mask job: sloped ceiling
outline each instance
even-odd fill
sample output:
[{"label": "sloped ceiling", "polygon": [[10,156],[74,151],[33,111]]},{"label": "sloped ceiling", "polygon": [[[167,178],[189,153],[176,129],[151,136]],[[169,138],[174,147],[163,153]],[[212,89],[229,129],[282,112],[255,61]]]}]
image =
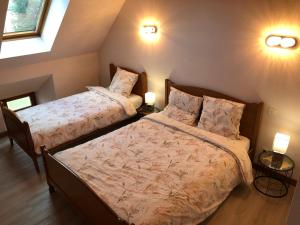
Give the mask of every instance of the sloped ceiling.
[{"label": "sloped ceiling", "polygon": [[[104,40],[123,5],[126,0],[90,0],[86,1],[78,0],[70,0],[70,4],[51,52],[40,54],[9,59],[0,60],[0,68],[3,69],[12,65],[16,66],[35,63],[47,60],[51,60],[64,57],[83,54],[99,50]],[[2,11],[6,6],[6,0],[0,0],[0,15],[3,15]],[[4,17],[0,16],[0,29],[3,30],[2,27],[5,21]]]}]

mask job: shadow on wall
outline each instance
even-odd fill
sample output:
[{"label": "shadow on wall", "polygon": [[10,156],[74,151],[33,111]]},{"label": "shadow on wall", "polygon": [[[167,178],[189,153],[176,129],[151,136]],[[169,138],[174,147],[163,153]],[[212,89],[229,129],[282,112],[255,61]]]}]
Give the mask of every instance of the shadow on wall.
[{"label": "shadow on wall", "polygon": [[[39,104],[54,100],[56,99],[56,97],[53,80],[53,76],[51,75],[44,75],[46,76],[42,76],[31,79],[24,80],[12,83],[4,84],[0,85],[0,99],[5,99],[16,96],[28,93],[34,92],[36,96],[37,102],[37,104]],[[0,133],[4,131],[5,131],[4,120],[3,122],[2,113],[0,116]]]}]

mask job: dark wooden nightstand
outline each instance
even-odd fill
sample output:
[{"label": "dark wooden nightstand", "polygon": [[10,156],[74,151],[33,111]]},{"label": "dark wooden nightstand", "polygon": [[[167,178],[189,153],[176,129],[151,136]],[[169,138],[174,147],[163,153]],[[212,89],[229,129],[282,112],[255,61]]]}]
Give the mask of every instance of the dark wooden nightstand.
[{"label": "dark wooden nightstand", "polygon": [[141,118],[148,115],[152,113],[157,113],[161,111],[158,108],[154,107],[150,107],[144,104],[145,105],[143,105],[139,108],[137,110],[138,117]]},{"label": "dark wooden nightstand", "polygon": [[259,154],[258,159],[259,167],[260,165],[260,170],[257,170],[253,185],[261,193],[267,196],[275,198],[280,198],[286,196],[288,192],[289,185],[287,182],[286,178],[290,179],[292,177],[293,171],[295,165],[292,159],[286,155],[281,155],[272,151],[265,150]]}]

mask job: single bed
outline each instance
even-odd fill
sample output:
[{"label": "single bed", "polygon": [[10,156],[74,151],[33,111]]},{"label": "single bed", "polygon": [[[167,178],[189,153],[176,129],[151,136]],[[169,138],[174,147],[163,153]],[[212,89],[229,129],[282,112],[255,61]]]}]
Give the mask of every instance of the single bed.
[{"label": "single bed", "polygon": [[[106,88],[96,87],[89,87],[88,91],[29,108],[15,113],[2,105],[1,108],[11,144],[15,141],[33,160],[37,172],[39,172],[39,166],[36,158],[41,155],[40,146],[43,145],[50,149],[60,150],[72,147],[89,140],[93,139],[137,120],[136,109],[142,105],[144,100],[143,98],[147,90],[147,79],[145,73],[137,73],[139,76],[130,96],[128,98],[121,95],[110,92]],[[117,72],[117,67],[111,63],[110,68],[111,81]],[[128,71],[133,72],[131,69],[122,68]]]},{"label": "single bed", "polygon": [[[235,187],[242,182],[251,183],[253,178],[250,158],[254,155],[262,104],[248,103],[243,102],[246,106],[242,117],[240,130],[243,137],[239,140],[232,140],[192,126],[187,125],[167,117],[161,113],[151,115],[106,135],[71,149],[59,152],[42,150],[50,192],[58,190],[80,211],[90,224],[141,224],[145,225],[172,224],[180,224],[184,225],[197,224],[203,221],[217,209]],[[242,102],[241,101],[222,94],[204,89],[178,85],[166,79],[166,104],[169,95],[171,86],[197,96],[207,95]]]}]

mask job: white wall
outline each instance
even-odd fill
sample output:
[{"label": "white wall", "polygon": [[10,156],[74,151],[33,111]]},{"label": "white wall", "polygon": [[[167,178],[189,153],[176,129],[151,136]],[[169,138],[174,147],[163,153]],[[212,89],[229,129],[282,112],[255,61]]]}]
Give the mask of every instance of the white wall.
[{"label": "white wall", "polygon": [[[149,76],[149,89],[156,92],[158,96],[158,104],[162,104],[164,100],[164,79],[169,77],[175,82],[209,88],[249,101],[263,101],[265,106],[259,141],[259,148],[271,148],[273,137],[277,131],[285,132],[291,134],[291,141],[288,153],[296,162],[296,170],[295,177],[298,177],[300,170],[300,106],[299,102],[300,92],[300,69],[299,58],[300,48],[288,52],[286,57],[280,57],[276,54],[269,51],[264,42],[266,31],[278,25],[289,28],[299,34],[300,16],[299,18],[300,2],[293,0],[278,1],[268,0],[184,0],[127,0],[106,39],[100,52],[101,75],[101,84],[109,84],[109,72],[106,66],[110,61],[139,70],[146,70]],[[153,17],[160,22],[161,38],[156,44],[144,43],[138,35],[139,28],[143,19],[148,17]]]},{"label": "white wall", "polygon": [[[36,54],[28,56],[5,59],[0,60],[0,88],[12,84],[15,93],[20,92],[24,80],[32,79],[36,81],[38,78],[49,75],[53,76],[55,93],[58,98],[73,94],[84,90],[86,85],[94,85],[99,83],[99,66],[98,51],[111,26],[123,5],[126,0],[91,0],[87,1],[71,0],[67,11],[54,44],[52,51],[48,53]],[[5,20],[6,11],[8,0],[0,0],[0,31],[2,31]],[[0,99],[7,97],[9,91],[0,90]],[[0,132],[4,130],[2,118],[0,118]],[[0,36],[0,47],[1,45],[1,35]]]},{"label": "white wall", "polygon": [[[86,90],[84,86],[91,85],[95,85],[99,84],[99,62],[98,53],[91,53],[83,55],[65,58],[33,64],[18,66],[12,68],[0,69],[0,85],[3,85],[18,82],[24,80],[31,79],[42,76],[51,74],[53,77],[54,86],[57,98],[60,98],[66,96]],[[1,117],[0,122],[0,132],[4,130]],[[15,85],[16,93],[18,89]],[[22,82],[19,84],[22,85]]]},{"label": "white wall", "polygon": [[55,90],[53,79],[53,78],[52,74],[51,76],[48,76],[47,80],[41,85],[39,89],[35,92],[36,96],[37,104],[42,104],[57,99],[56,95]]}]

